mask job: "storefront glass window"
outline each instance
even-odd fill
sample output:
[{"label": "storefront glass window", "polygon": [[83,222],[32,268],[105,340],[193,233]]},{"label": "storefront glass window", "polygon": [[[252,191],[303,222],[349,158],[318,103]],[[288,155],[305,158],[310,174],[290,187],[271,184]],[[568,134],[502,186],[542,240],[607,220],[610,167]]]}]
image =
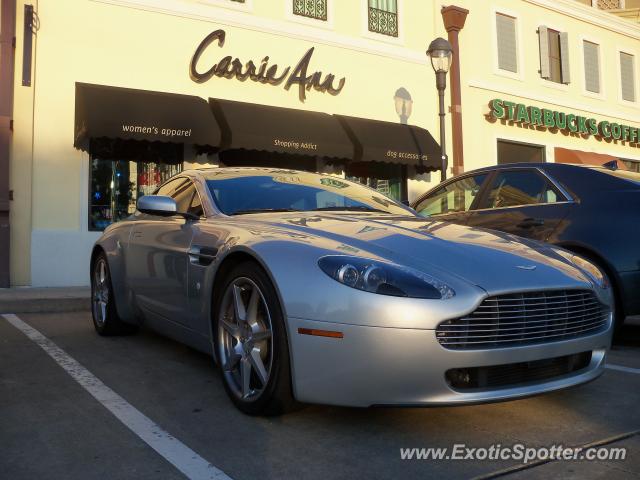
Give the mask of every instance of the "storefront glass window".
[{"label": "storefront glass window", "polygon": [[634,172],[640,173],[640,161],[635,160],[631,160],[621,159],[622,162],[627,169],[628,170]]},{"label": "storefront glass window", "polygon": [[406,177],[403,173],[403,166],[401,165],[376,162],[358,162],[349,164],[346,171],[346,177],[348,180],[355,181],[367,186],[392,199],[398,201],[403,200],[403,190],[406,183]]},{"label": "storefront glass window", "polygon": [[[182,171],[181,149],[179,161],[175,157],[174,146],[168,149],[158,148],[144,148],[143,144],[148,142],[92,142],[90,166],[89,215],[89,231],[103,231],[109,224],[122,220],[135,212],[137,200],[142,196],[153,193],[163,182]],[[166,158],[159,154],[166,149]],[[148,157],[156,157],[154,162]],[[139,158],[129,159],[132,155]]]},{"label": "storefront glass window", "polygon": [[514,163],[541,163],[545,162],[545,147],[543,146],[503,140],[499,139],[497,143],[497,159],[499,165]]},{"label": "storefront glass window", "polygon": [[347,180],[355,181],[367,186],[388,197],[397,201],[401,201],[401,188],[402,180],[401,178],[381,179],[366,177],[356,177],[348,176]]}]

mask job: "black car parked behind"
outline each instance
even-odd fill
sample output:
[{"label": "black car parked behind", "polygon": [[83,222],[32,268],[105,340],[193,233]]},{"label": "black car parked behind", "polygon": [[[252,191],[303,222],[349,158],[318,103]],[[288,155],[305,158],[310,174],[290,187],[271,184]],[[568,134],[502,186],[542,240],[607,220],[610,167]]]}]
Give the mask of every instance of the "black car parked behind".
[{"label": "black car parked behind", "polygon": [[426,193],[412,205],[421,216],[430,216],[460,224],[498,230],[560,246],[586,258],[597,264],[608,276],[613,287],[616,299],[616,322],[619,327],[626,316],[640,315],[640,174],[611,168],[582,166],[552,163],[530,164],[525,163],[487,167],[455,177]]}]

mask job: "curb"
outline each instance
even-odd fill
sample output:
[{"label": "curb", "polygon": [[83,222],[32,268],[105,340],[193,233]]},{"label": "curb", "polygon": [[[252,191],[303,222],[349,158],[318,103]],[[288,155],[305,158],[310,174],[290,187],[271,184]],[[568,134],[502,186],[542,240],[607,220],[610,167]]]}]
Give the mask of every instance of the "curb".
[{"label": "curb", "polygon": [[0,312],[17,314],[22,313],[56,313],[65,312],[90,311],[90,299],[84,298],[56,299],[57,300],[45,299],[38,299],[26,301],[0,301]]},{"label": "curb", "polygon": [[13,288],[4,290],[0,290],[0,313],[54,313],[67,312],[90,311],[90,293],[89,288],[78,288]]}]

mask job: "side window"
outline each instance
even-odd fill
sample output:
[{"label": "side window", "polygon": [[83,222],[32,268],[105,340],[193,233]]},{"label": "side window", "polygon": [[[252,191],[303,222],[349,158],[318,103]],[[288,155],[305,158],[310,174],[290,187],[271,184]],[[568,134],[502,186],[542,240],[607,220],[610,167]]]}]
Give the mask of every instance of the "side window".
[{"label": "side window", "polygon": [[486,177],[486,173],[482,175],[472,176],[461,179],[437,190],[417,205],[416,210],[419,215],[425,217],[457,212],[464,212],[468,211],[476,198]]},{"label": "side window", "polygon": [[177,178],[179,179],[172,180],[161,186],[155,193],[155,195],[169,196],[172,197],[178,187],[179,188],[187,180],[183,178]]},{"label": "side window", "polygon": [[526,205],[533,205],[543,203],[553,203],[566,200],[561,195],[543,176],[536,172],[531,170],[513,170],[498,172],[493,180],[487,197],[480,208],[497,208],[514,207]]},{"label": "side window", "polygon": [[194,193],[190,206],[188,210],[189,213],[196,215],[200,217],[204,216],[204,212],[200,197],[197,192],[194,192]]},{"label": "side window", "polygon": [[170,196],[176,201],[177,205],[177,212],[188,212],[190,208],[195,192],[195,187],[191,181],[188,180],[180,185]]}]

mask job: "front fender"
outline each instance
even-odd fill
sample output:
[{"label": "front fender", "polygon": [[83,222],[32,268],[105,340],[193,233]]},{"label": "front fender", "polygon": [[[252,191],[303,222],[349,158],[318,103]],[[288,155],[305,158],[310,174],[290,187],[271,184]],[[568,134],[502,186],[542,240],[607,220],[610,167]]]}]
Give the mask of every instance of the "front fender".
[{"label": "front fender", "polygon": [[101,250],[106,254],[110,272],[116,310],[120,319],[130,323],[137,323],[135,312],[133,292],[131,291],[127,277],[126,266],[126,258],[131,226],[123,224],[117,224],[107,229],[100,238],[96,241],[92,255],[92,262],[99,250]]}]

